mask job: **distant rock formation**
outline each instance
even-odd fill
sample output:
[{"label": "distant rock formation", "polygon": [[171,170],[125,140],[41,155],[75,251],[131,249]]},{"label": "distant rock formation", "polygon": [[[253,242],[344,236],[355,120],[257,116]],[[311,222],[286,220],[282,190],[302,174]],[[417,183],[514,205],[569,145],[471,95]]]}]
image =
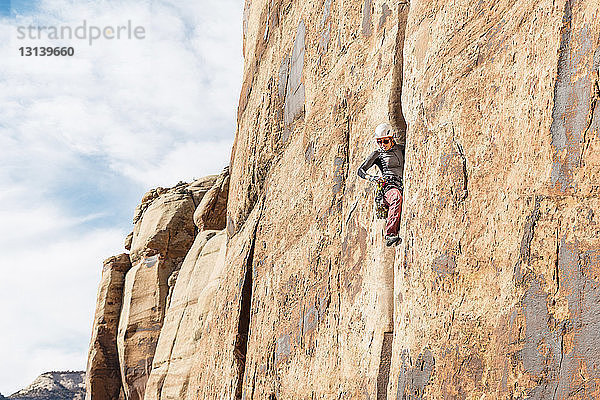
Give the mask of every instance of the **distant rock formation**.
[{"label": "distant rock formation", "polygon": [[[85,395],[85,371],[51,371],[43,374],[36,378],[30,385],[8,397],[8,399],[31,400],[83,400]],[[0,395],[0,399],[5,398]]]},{"label": "distant rock formation", "polygon": [[[209,295],[219,281],[213,270],[216,258],[224,244],[227,200],[229,173],[227,167],[222,174],[201,178],[189,184],[181,183],[172,188],[157,188],[146,193],[135,211],[133,232],[127,238],[125,246],[131,252],[107,259],[104,264],[98,296],[87,370],[87,399],[102,400],[143,400],[147,384],[152,371],[155,355],[160,360],[167,360],[180,348],[169,342],[163,351],[159,343],[161,332],[165,338],[169,335],[174,339],[181,322],[178,317],[164,319],[168,309],[185,311],[188,303],[196,304],[201,292]],[[203,287],[192,282],[188,291],[187,283],[192,275],[207,278]],[[155,368],[164,363],[157,360]],[[196,273],[197,268],[207,269]]]},{"label": "distant rock formation", "polygon": [[141,213],[136,214],[130,253],[131,268],[125,276],[123,295],[118,327],[117,344],[121,376],[126,397],[130,400],[142,400],[147,380],[151,371],[153,359],[166,310],[170,276],[179,269],[194,240],[197,230],[193,221],[194,212],[204,195],[214,186],[217,176],[212,176],[187,184],[180,184],[172,188],[151,192],[145,196]]}]

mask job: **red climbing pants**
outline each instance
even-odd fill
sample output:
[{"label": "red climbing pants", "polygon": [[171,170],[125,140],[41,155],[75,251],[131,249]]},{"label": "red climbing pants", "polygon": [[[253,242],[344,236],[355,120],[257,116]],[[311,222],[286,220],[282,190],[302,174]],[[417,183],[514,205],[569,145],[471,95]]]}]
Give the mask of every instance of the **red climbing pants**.
[{"label": "red climbing pants", "polygon": [[384,196],[385,204],[389,207],[387,219],[386,224],[386,236],[394,236],[398,234],[402,205],[403,196],[398,188],[393,188],[386,191]]}]

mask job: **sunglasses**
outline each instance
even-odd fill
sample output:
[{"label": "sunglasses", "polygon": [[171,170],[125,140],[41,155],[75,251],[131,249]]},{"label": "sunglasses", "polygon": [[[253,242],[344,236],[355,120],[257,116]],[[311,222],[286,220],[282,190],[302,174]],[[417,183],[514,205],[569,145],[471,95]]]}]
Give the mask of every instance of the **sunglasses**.
[{"label": "sunglasses", "polygon": [[385,139],[377,139],[377,143],[380,144],[386,144],[386,145],[390,143],[391,141],[392,140],[387,138]]}]

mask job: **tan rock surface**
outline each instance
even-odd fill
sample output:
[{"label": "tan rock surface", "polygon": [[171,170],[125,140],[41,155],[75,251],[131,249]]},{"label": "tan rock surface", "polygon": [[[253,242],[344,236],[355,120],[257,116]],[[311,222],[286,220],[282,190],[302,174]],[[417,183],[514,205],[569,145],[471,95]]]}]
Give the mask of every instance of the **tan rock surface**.
[{"label": "tan rock surface", "polygon": [[600,250],[598,185],[597,179],[600,168],[599,147],[597,102],[593,102],[600,51],[600,3],[579,1],[473,2],[412,1],[406,32],[402,102],[408,124],[403,231],[405,241],[397,254],[395,339],[389,391],[397,398],[531,399],[571,399],[598,398],[600,348],[598,306],[600,300],[598,255]]},{"label": "tan rock surface", "polygon": [[199,354],[197,363],[207,365],[198,378],[196,398],[233,398],[236,391],[239,398],[337,398],[343,393],[349,398],[376,398],[384,336],[388,354],[391,337],[393,302],[393,250],[384,250],[381,237],[382,223],[374,219],[371,187],[354,174],[357,167],[372,149],[371,130],[388,117],[393,85],[399,80],[394,64],[399,11],[406,15],[407,7],[382,1],[362,2],[314,2],[252,1],[248,9],[245,42],[245,76],[240,103],[240,120],[231,165],[231,185],[228,209],[228,246],[225,283],[239,282],[236,287],[221,287],[215,300],[215,310],[226,310],[201,340],[204,354]]},{"label": "tan rock surface", "polygon": [[127,236],[124,243],[124,247],[128,252],[129,250],[130,252],[133,239],[133,232],[132,232],[127,235]]},{"label": "tan rock surface", "polygon": [[86,400],[113,400],[118,398],[122,388],[117,345],[117,335],[120,315],[122,304],[125,275],[131,267],[130,259],[128,254],[123,254],[111,257],[104,262],[97,298],[97,302],[89,354],[88,359],[87,373],[85,377],[86,395]]},{"label": "tan rock surface", "polygon": [[[211,189],[218,176],[210,176],[196,181],[189,185],[182,183],[170,189],[158,188],[145,194],[141,204],[138,208],[134,217],[135,224],[131,244],[131,250],[130,254],[132,263],[136,263],[146,256],[167,252],[167,247],[172,252],[170,256],[183,259],[193,240],[195,230],[193,220],[188,216],[192,215],[205,194]],[[180,246],[179,242],[190,244]]]},{"label": "tan rock surface", "polygon": [[162,327],[153,363],[153,368],[146,389],[145,399],[183,399],[191,389],[190,382],[192,375],[199,373],[192,368],[196,352],[199,334],[207,322],[207,315],[211,310],[207,307],[219,286],[224,264],[226,237],[225,230],[222,231],[204,231],[198,234],[193,245],[182,265],[174,290],[171,302]]},{"label": "tan rock surface", "polygon": [[[597,187],[593,184],[599,164],[594,148],[598,146],[598,5],[584,2],[475,3],[415,2],[410,5],[377,1],[295,3],[254,0],[245,9],[245,78],[240,101],[239,124],[232,160],[228,228],[230,238],[224,282],[241,281],[237,291],[223,287],[214,306],[219,309],[241,300],[237,324],[223,317],[217,330],[206,333],[207,353],[198,398],[232,397],[238,373],[238,397],[255,398],[546,398],[551,395],[593,397],[599,373],[595,362],[600,344],[592,332],[598,325],[596,314]],[[381,225],[374,221],[369,186],[354,175],[355,168],[370,151],[370,130],[379,122],[390,118],[402,139],[405,110],[409,129],[407,135],[406,199],[403,222],[404,244],[397,249],[395,270],[380,241]],[[391,280],[395,278],[395,296],[390,296]],[[395,309],[395,322],[391,324],[391,304]],[[395,340],[390,346],[392,326]]]},{"label": "tan rock surface", "polygon": [[205,193],[212,187],[217,177],[211,176],[189,184],[180,184],[170,189],[158,189],[147,193],[136,213],[130,256],[133,267],[126,276],[122,311],[120,316],[118,338],[119,359],[124,390],[128,400],[143,399],[145,387],[150,371],[164,317],[169,290],[168,281],[173,272],[178,270],[193,242],[196,234],[196,228],[193,223],[193,212]]},{"label": "tan rock surface", "polygon": [[251,286],[251,270],[248,266],[252,259],[255,229],[261,211],[257,207],[249,216],[247,222],[236,236],[227,242],[227,250],[219,284],[212,296],[205,296],[203,308],[208,311],[201,323],[197,325],[194,338],[196,342],[191,378],[185,399],[213,398],[234,399],[240,395],[239,379],[243,378],[245,343],[241,325],[245,325],[247,333]]},{"label": "tan rock surface", "polygon": [[217,179],[212,188],[207,192],[194,212],[194,222],[200,231],[207,230],[223,230],[226,226],[226,222],[227,202],[230,178],[229,175],[229,168],[227,167]]}]

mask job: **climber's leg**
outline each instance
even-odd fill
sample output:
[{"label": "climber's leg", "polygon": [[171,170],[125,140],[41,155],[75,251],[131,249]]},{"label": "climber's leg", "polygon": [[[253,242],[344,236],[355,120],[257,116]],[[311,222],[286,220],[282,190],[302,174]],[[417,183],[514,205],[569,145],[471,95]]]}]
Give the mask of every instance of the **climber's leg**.
[{"label": "climber's leg", "polygon": [[391,236],[397,236],[398,234],[400,218],[402,206],[402,200],[403,200],[401,192],[396,188],[392,188],[386,192],[384,197],[385,201],[389,208],[388,213],[386,224],[386,237]]}]

